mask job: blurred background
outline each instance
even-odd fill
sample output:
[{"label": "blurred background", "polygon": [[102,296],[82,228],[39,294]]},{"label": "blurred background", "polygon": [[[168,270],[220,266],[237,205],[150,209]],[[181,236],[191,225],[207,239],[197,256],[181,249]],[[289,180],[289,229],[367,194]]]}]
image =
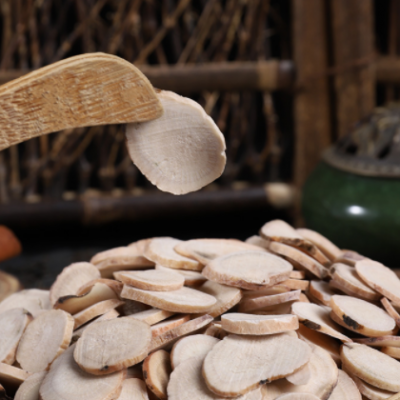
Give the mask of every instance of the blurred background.
[{"label": "blurred background", "polygon": [[400,28],[400,0],[50,0],[0,0],[0,84],[46,65],[74,55],[91,52],[103,52],[118,55],[139,67],[156,87],[175,91],[199,102],[226,136],[228,161],[223,177],[199,192],[180,197],[160,192],[147,181],[129,159],[124,141],[124,126],[93,127],[64,131],[34,139],[0,152],[0,222],[13,230],[21,241],[24,250],[21,256],[3,263],[1,268],[18,275],[26,287],[47,287],[60,269],[71,262],[86,260],[99,250],[127,244],[141,238],[166,235],[183,239],[199,237],[232,237],[242,239],[254,234],[269,219],[281,218],[297,226],[305,225],[324,234],[342,248],[349,248],[396,267],[400,229],[399,197],[400,193],[400,112],[395,103],[399,96],[400,74]]}]

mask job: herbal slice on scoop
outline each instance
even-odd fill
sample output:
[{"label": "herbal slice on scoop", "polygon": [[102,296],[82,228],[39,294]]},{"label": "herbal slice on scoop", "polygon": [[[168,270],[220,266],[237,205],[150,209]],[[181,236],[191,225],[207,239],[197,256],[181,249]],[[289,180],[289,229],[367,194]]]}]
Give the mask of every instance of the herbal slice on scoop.
[{"label": "herbal slice on scoop", "polygon": [[341,347],[341,357],[343,365],[343,369],[358,377],[364,381],[376,387],[386,390],[396,392],[400,392],[400,383],[399,379],[400,373],[400,363],[389,356],[377,350],[361,344],[353,343],[349,343]]},{"label": "herbal slice on scoop", "polygon": [[249,336],[229,335],[215,345],[205,358],[203,366],[203,375],[209,389],[220,396],[233,397],[246,393],[258,387],[265,381],[275,380],[293,373],[304,365],[310,360],[311,352],[310,346],[299,339],[284,333],[284,334],[265,336]]},{"label": "herbal slice on scoop", "polygon": [[145,176],[161,190],[177,194],[183,194],[198,190],[215,180],[222,174],[226,162],[224,137],[214,122],[199,104],[187,98],[182,97],[172,92],[162,91],[156,93],[164,110],[163,116],[152,121],[127,125],[126,134],[128,151],[133,161]]},{"label": "herbal slice on scoop", "polygon": [[82,369],[92,374],[99,375],[109,374],[115,371],[118,371],[141,362],[147,355],[149,351],[151,340],[151,331],[149,325],[141,321],[128,317],[123,317],[94,323],[85,330],[76,345],[74,352],[74,359]]},{"label": "herbal slice on scoop", "polygon": [[[207,264],[202,273],[209,279],[218,283],[250,290],[256,290],[265,287],[272,286],[289,278],[290,273],[293,268],[291,264],[281,258],[266,252],[260,251],[240,251],[242,252],[233,253],[217,258]],[[245,264],[246,268],[242,268]]]},{"label": "herbal slice on scoop", "polygon": [[391,317],[382,309],[366,301],[349,296],[335,295],[331,297],[330,305],[332,309],[331,316],[333,320],[349,330],[359,333],[366,336],[372,336],[374,337],[386,335],[394,335],[398,330],[395,320]]}]

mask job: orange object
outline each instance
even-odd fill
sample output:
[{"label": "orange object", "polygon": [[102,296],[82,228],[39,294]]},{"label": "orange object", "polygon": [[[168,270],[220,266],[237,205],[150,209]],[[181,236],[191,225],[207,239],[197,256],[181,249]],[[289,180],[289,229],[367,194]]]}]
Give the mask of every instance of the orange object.
[{"label": "orange object", "polygon": [[22,249],[21,243],[11,230],[6,227],[7,226],[0,225],[0,262],[13,257],[21,253]]}]

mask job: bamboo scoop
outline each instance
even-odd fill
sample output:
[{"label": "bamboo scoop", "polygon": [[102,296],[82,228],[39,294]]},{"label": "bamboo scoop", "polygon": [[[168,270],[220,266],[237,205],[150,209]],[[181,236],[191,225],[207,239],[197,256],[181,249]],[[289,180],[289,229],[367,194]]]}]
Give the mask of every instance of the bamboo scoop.
[{"label": "bamboo scoop", "polygon": [[[155,91],[146,77],[133,65],[118,57],[101,53],[94,53],[74,57],[61,61],[33,72],[0,87],[0,150],[37,136],[65,129],[99,125],[128,123],[127,132],[127,143],[130,156],[133,161],[149,180],[162,190],[176,194],[182,194],[197,190],[210,183],[222,174],[226,162],[224,137],[212,120],[197,103],[170,92]],[[160,119],[156,123],[148,124],[156,119]]]}]

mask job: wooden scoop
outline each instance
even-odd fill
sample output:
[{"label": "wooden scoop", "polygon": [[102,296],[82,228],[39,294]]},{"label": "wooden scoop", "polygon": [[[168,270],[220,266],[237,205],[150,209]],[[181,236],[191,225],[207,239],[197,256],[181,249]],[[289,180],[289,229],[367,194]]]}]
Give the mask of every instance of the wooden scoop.
[{"label": "wooden scoop", "polygon": [[101,53],[94,53],[70,58],[37,70],[0,87],[0,150],[37,136],[65,129],[99,125],[148,121],[160,117],[163,113],[163,108],[150,82],[138,69],[128,62],[118,57]]}]

